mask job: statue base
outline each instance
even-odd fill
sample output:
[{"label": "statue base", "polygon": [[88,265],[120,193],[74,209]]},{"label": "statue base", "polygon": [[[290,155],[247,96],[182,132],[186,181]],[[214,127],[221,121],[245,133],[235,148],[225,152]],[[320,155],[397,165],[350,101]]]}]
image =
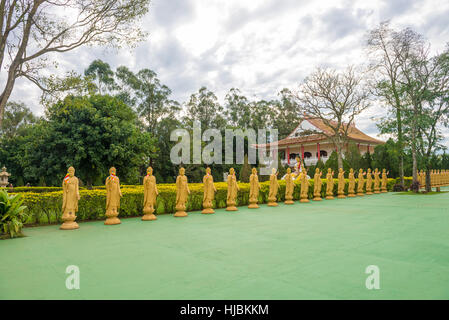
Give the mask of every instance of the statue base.
[{"label": "statue base", "polygon": [[307,203],[310,201],[306,198],[303,198],[299,201],[302,203]]},{"label": "statue base", "polygon": [[185,217],[189,215],[184,211],[177,211],[174,215],[174,217]]},{"label": "statue base", "polygon": [[389,191],[385,190],[381,190],[381,193],[387,193]]},{"label": "statue base", "polygon": [[365,193],[367,194],[365,195],[372,195],[374,193],[370,191]]},{"label": "statue base", "polygon": [[71,230],[78,229],[79,227],[79,225],[75,222],[76,218],[76,215],[72,212],[71,211],[64,213],[62,216],[63,223],[60,227],[61,230]]},{"label": "statue base", "polygon": [[61,230],[74,230],[79,228],[79,225],[74,221],[66,221],[68,222],[64,222],[60,227]]},{"label": "statue base", "polygon": [[380,194],[380,191],[374,191],[374,194]]},{"label": "statue base", "polygon": [[121,224],[121,222],[119,218],[115,217],[108,217],[104,223],[106,225],[114,225]]},{"label": "statue base", "polygon": [[326,198],[324,199],[331,200],[335,198],[332,196],[326,196]]},{"label": "statue base", "polygon": [[216,212],[211,208],[204,208],[201,213],[204,214],[212,214]]},{"label": "statue base", "polygon": [[346,195],[349,197],[355,197],[357,196],[353,193]]},{"label": "statue base", "polygon": [[237,211],[238,210],[237,207],[233,206],[228,206],[226,209],[226,211]]},{"label": "statue base", "polygon": [[248,208],[253,209],[259,208],[258,204],[256,203],[250,203],[248,206]]},{"label": "statue base", "polygon": [[279,206],[278,205],[278,203],[274,202],[268,202],[267,205],[273,207]]},{"label": "statue base", "polygon": [[313,201],[322,201],[322,198],[320,197],[315,197],[314,196]]},{"label": "statue base", "polygon": [[339,199],[343,199],[347,197],[344,195],[338,195],[337,198]]},{"label": "statue base", "polygon": [[360,193],[357,193],[357,196],[364,196],[366,194],[362,193],[358,192]]},{"label": "statue base", "polygon": [[295,204],[294,203],[294,201],[292,200],[286,200],[285,199],[284,204],[289,205]]},{"label": "statue base", "polygon": [[141,220],[144,221],[150,221],[157,220],[157,217],[153,214],[145,214],[144,217],[143,215]]}]

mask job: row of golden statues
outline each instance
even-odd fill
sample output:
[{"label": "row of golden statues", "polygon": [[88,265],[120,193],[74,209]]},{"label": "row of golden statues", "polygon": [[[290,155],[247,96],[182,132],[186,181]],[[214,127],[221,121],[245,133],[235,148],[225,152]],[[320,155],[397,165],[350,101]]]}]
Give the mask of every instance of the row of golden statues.
[{"label": "row of golden statues", "polygon": [[[430,170],[430,181],[431,187],[435,187],[448,186],[449,184],[449,170]],[[417,174],[417,178],[421,188],[425,188],[426,182],[426,174],[427,173],[422,170],[420,170]]]},{"label": "row of golden statues", "polygon": [[[63,223],[60,228],[64,230],[70,230],[80,228],[75,221],[79,198],[79,182],[75,174],[75,169],[71,166],[62,182],[63,192],[62,217]],[[366,194],[387,192],[387,173],[385,169],[381,172],[376,168],[373,173],[369,168],[365,173],[363,169],[359,169],[357,191],[355,187],[356,182],[354,170],[350,169],[349,174],[348,197],[363,196],[366,183]],[[116,174],[116,169],[112,167],[105,182],[106,190],[106,216],[105,225],[113,225],[122,223],[118,217],[118,212],[122,195],[120,188],[120,181]],[[154,214],[158,193],[156,179],[153,173],[153,169],[149,167],[143,180],[144,192],[143,215],[142,220],[146,221],[157,220]],[[180,168],[176,183],[176,210],[175,217],[187,217],[186,206],[190,192],[184,168]],[[207,168],[203,181],[204,190],[202,214],[210,214],[215,212],[212,207],[216,191],[210,168]],[[236,200],[239,189],[234,168],[231,168],[227,179],[227,197],[226,201],[227,211],[237,211]],[[257,169],[253,167],[250,179],[249,208],[259,208],[258,203],[259,192],[261,187],[259,183]],[[279,187],[276,168],[271,170],[268,200],[268,206],[277,206],[277,198]],[[295,176],[288,167],[285,179],[285,204],[293,204],[293,196]],[[300,182],[300,202],[308,202],[309,181],[306,168],[303,169],[298,178]],[[321,201],[322,173],[317,167],[314,177],[314,201]],[[334,179],[334,172],[329,168],[326,177],[326,199],[333,199]],[[337,198],[346,198],[344,190],[345,185],[344,170],[340,168],[338,174],[338,193]]]}]

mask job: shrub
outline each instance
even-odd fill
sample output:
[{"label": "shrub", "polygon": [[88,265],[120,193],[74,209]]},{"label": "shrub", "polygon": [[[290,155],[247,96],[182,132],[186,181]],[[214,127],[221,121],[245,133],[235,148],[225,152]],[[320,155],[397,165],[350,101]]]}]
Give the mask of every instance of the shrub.
[{"label": "shrub", "polygon": [[26,218],[26,215],[24,211],[26,207],[21,205],[24,200],[20,194],[12,195],[8,195],[7,191],[1,189],[0,194],[0,236],[4,237],[8,237],[12,238],[22,236],[22,231],[23,223]]},{"label": "shrub", "polygon": [[[34,193],[31,192],[23,193],[25,203],[28,207],[27,212],[29,216],[27,223],[32,224],[61,223],[62,191]],[[105,213],[106,191],[103,187],[98,187],[92,190],[80,189],[81,200],[79,202],[79,210],[77,214],[77,221],[84,220],[96,220],[105,218]],[[139,185],[134,186],[128,185],[123,185],[122,190],[123,197],[121,200],[121,207],[119,211],[119,217],[138,216],[142,214],[143,206],[143,186]],[[158,184],[159,195],[157,199],[155,214],[175,213],[176,184]],[[191,191],[186,207],[187,211],[194,211],[202,209],[203,192],[203,185],[199,183],[190,183],[189,187]],[[217,191],[213,205],[214,208],[226,208],[227,185],[224,181],[215,183]],[[238,193],[237,205],[243,206],[249,204],[249,183],[238,183],[240,190]],[[269,181],[266,182],[261,182],[261,189],[259,195],[259,203],[267,203],[269,188]],[[278,196],[278,201],[285,201],[285,181],[281,180],[279,182],[280,186]],[[293,197],[296,201],[300,199],[300,186],[299,181],[295,181]],[[308,198],[313,198],[313,178],[309,182]],[[388,191],[392,189],[396,179],[389,179],[388,184]],[[337,195],[338,184],[338,180],[334,178],[334,195]],[[326,181],[323,178],[322,197],[325,197],[326,189]],[[346,178],[345,193],[347,193],[348,185],[348,181]]]}]

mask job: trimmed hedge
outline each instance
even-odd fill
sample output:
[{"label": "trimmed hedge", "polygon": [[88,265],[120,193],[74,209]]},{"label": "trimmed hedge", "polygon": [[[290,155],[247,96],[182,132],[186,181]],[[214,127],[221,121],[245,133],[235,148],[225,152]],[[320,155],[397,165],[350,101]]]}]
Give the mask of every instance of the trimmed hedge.
[{"label": "trimmed hedge", "polygon": [[[23,194],[29,217],[25,224],[36,224],[61,223],[62,191],[56,191],[52,192],[27,192]],[[105,219],[106,190],[99,188],[92,190],[80,189],[81,200],[79,202],[79,210],[77,214],[77,221]],[[142,215],[143,205],[143,186],[140,185],[136,186],[122,186],[122,192],[121,207],[119,211],[119,217],[129,217]],[[156,214],[175,213],[176,188],[176,184],[158,184],[159,195],[157,199],[156,210]],[[203,192],[203,185],[199,183],[190,183],[189,186],[191,193],[188,200],[186,208],[187,211],[194,211],[202,209]],[[227,184],[224,182],[215,183],[217,191],[213,205],[214,208],[226,208]],[[238,183],[240,190],[238,193],[237,202],[238,206],[248,205],[249,201],[249,183]],[[269,191],[269,181],[261,182],[261,189],[259,195],[259,203],[266,203]],[[281,180],[279,182],[278,202],[285,200],[285,181]],[[295,181],[293,200],[300,200],[300,186],[299,181]],[[309,188],[308,195],[309,199],[313,199],[313,193],[314,183],[312,179],[309,182]],[[397,179],[388,179],[387,189],[391,191]],[[324,199],[326,190],[326,180],[323,180],[321,195]],[[338,187],[338,180],[334,178],[334,194],[336,196]],[[346,194],[348,189],[348,179],[346,179],[345,192]]]}]

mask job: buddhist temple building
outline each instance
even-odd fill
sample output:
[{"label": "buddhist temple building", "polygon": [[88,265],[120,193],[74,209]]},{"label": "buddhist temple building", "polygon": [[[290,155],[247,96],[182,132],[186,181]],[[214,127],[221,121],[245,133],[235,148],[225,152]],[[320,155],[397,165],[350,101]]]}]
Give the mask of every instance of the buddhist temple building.
[{"label": "buddhist temple building", "polygon": [[[281,159],[282,164],[291,166],[292,167],[296,165],[296,157],[300,158],[306,166],[314,165],[320,160],[326,162],[333,151],[336,151],[336,147],[329,137],[331,137],[333,132],[321,119],[313,118],[306,116],[292,132],[284,139],[277,141],[277,146]],[[375,146],[386,143],[383,141],[370,137],[355,127],[355,125],[351,125],[348,131],[349,142],[344,146],[343,153],[348,149],[349,143],[354,143],[358,148],[362,155],[369,151],[372,155]],[[264,147],[271,151],[276,145],[275,141],[267,144],[262,144],[252,146],[258,148]]]}]

